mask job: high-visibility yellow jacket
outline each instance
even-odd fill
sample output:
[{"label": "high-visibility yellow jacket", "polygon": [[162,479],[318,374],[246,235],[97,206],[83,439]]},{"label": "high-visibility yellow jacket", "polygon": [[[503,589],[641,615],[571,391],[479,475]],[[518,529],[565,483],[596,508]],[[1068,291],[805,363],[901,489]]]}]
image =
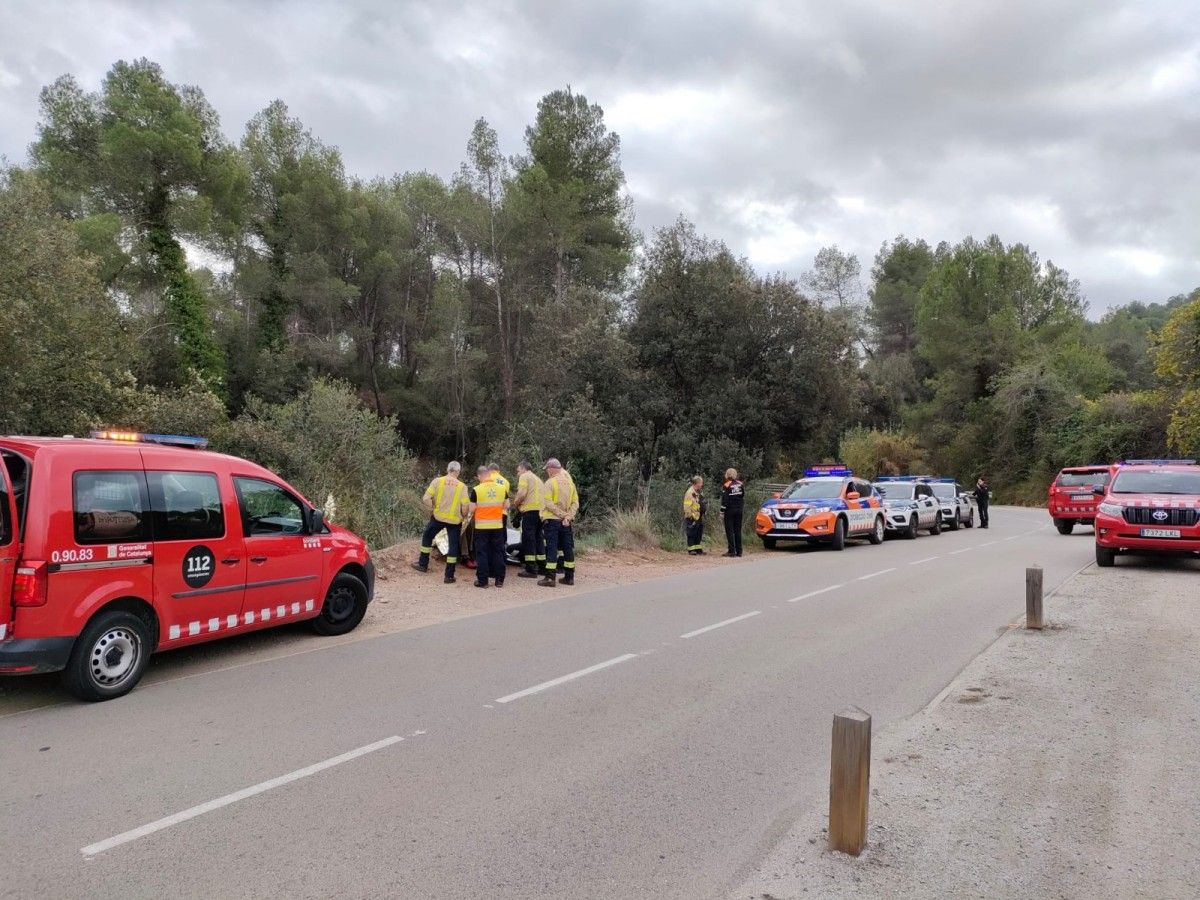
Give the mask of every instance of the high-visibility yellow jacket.
[{"label": "high-visibility yellow jacket", "polygon": [[579,509],[579,498],[573,480],[565,470],[561,470],[557,475],[546,480],[543,485],[541,519],[548,520],[575,519]]},{"label": "high-visibility yellow jacket", "polygon": [[430,504],[433,517],[438,521],[449,524],[461,524],[467,505],[467,490],[465,485],[456,478],[445,475],[433,479],[424,493],[424,499]]},{"label": "high-visibility yellow jacket", "polygon": [[701,506],[699,496],[694,487],[689,486],[685,492],[683,499],[683,512],[685,520],[698,521],[701,517]]},{"label": "high-visibility yellow jacket", "polygon": [[518,482],[516,500],[519,512],[540,511],[543,505],[542,497],[543,489],[543,481],[533,472],[528,471],[520,474]]},{"label": "high-visibility yellow jacket", "polygon": [[473,488],[471,508],[474,516],[475,528],[481,530],[491,530],[504,528],[504,508],[508,493],[506,487],[495,480],[488,480],[480,483]]},{"label": "high-visibility yellow jacket", "polygon": [[490,480],[494,481],[502,486],[511,495],[511,487],[510,483],[503,475],[498,472],[495,472],[491,474]]}]

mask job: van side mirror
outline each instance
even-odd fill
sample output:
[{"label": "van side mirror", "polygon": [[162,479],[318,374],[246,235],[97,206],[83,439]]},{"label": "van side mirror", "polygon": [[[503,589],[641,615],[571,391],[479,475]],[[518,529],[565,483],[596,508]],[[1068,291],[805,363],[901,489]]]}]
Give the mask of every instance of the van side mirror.
[{"label": "van side mirror", "polygon": [[308,533],[313,534],[318,534],[324,531],[325,524],[325,519],[323,510],[315,507],[308,511]]}]

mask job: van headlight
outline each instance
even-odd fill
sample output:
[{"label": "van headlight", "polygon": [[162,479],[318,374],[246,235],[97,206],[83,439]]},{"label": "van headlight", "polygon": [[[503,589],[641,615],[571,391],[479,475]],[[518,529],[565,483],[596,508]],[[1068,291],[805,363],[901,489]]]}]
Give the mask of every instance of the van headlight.
[{"label": "van headlight", "polygon": [[1107,502],[1103,502],[1098,505],[1098,511],[1103,514],[1108,516],[1120,518],[1123,514],[1123,507],[1119,504]]}]

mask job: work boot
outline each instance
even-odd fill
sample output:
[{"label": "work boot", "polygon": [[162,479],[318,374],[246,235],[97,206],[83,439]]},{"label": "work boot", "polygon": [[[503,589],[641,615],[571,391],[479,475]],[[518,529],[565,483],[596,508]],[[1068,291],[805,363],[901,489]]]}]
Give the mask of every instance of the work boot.
[{"label": "work boot", "polygon": [[411,563],[411,567],[419,572],[424,573],[428,573],[428,566],[422,564],[418,562]]},{"label": "work boot", "polygon": [[478,588],[486,588],[489,586],[487,582],[474,581],[474,586]]},{"label": "work boot", "polygon": [[722,555],[725,558],[732,558],[736,556],[736,554],[732,551],[728,551]]},{"label": "work boot", "polygon": [[556,576],[548,571],[537,583],[540,586],[554,587],[557,586]]},{"label": "work boot", "polygon": [[444,584],[452,584],[456,583],[456,578],[453,574],[448,574],[444,576]]},{"label": "work boot", "polygon": [[537,571],[523,570],[517,573],[517,577],[524,578],[535,578],[539,577],[539,573]]},{"label": "work boot", "polygon": [[497,580],[494,584],[495,588],[500,588],[504,586],[504,581],[502,580]]},{"label": "work boot", "polygon": [[574,579],[574,572],[563,575],[562,584],[569,586],[573,586],[575,582]]}]

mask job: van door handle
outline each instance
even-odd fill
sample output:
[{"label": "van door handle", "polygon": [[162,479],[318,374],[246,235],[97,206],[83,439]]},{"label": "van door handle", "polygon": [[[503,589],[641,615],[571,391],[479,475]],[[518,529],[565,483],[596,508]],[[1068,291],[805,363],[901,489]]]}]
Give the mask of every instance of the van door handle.
[{"label": "van door handle", "polygon": [[268,560],[266,556],[250,556],[250,561],[254,563],[264,563]]},{"label": "van door handle", "polygon": [[223,565],[232,565],[236,564],[240,562],[240,558],[236,557],[231,557],[220,560]]}]

